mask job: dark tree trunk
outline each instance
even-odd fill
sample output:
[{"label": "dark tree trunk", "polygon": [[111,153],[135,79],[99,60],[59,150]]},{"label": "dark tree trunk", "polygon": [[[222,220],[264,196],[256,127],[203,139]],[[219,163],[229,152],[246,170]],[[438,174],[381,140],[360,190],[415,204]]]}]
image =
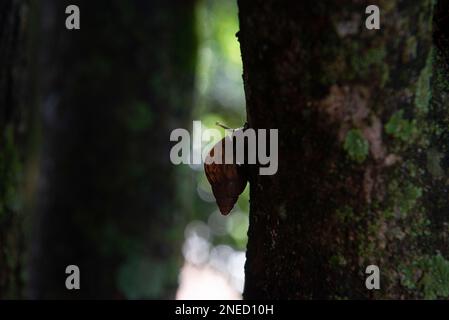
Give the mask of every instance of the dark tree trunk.
[{"label": "dark tree trunk", "polygon": [[26,148],[26,134],[28,130],[27,117],[29,113],[27,103],[29,84],[26,77],[28,34],[30,19],[28,14],[29,8],[28,1],[20,0],[2,0],[0,4],[0,299],[21,297],[24,284],[23,271],[24,244],[23,231],[24,218],[22,200],[20,193],[24,163],[24,155]]},{"label": "dark tree trunk", "polygon": [[[313,1],[239,0],[241,30],[239,34],[243,58],[248,120],[252,128],[279,128],[279,172],[273,176],[260,176],[253,170],[250,178],[251,192],[250,222],[244,298],[332,299],[363,298],[440,298],[449,296],[448,189],[449,149],[447,94],[447,56],[439,49],[432,49],[432,1]],[[365,29],[365,7],[376,3],[381,9],[381,30]],[[366,267],[372,264],[380,267],[381,289],[370,291],[365,287]]]},{"label": "dark tree trunk", "polygon": [[[80,1],[58,1],[44,1],[42,12],[43,31],[42,36],[42,108],[44,145],[38,200],[38,226],[33,254],[31,293],[32,298],[172,298],[176,290],[184,219],[181,212],[175,210],[177,201],[174,169],[169,160],[169,129],[185,126],[191,109],[195,63],[194,9],[193,1]],[[65,29],[65,7],[70,4],[77,4],[81,11],[81,30],[71,31]],[[65,289],[65,267],[72,264],[77,265],[81,273],[81,291]]]}]

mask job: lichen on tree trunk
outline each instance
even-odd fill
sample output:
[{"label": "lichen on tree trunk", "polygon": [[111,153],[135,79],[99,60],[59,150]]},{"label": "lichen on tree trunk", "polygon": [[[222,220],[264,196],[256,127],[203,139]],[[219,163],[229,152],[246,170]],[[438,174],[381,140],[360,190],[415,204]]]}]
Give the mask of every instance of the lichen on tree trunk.
[{"label": "lichen on tree trunk", "polygon": [[[260,176],[254,169],[250,175],[250,222],[244,298],[333,299],[364,298],[441,298],[449,296],[448,208],[447,203],[448,177],[447,102],[447,71],[442,66],[441,52],[432,46],[434,1],[353,1],[323,2],[311,1],[239,0],[240,16],[240,39],[244,69],[244,77],[249,125],[254,128],[279,128],[279,172],[273,176]],[[381,30],[365,29],[365,8],[371,4],[379,5],[381,12]],[[372,264],[379,266],[381,275],[381,290],[369,290],[365,287],[366,267]]]}]

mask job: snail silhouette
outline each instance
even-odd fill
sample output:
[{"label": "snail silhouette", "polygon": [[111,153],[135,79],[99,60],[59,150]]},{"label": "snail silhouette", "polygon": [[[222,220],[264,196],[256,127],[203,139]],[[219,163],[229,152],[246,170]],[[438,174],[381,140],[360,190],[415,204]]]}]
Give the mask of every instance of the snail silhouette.
[{"label": "snail silhouette", "polygon": [[[228,143],[232,144],[232,136],[226,136],[213,147],[206,158],[204,166],[206,176],[210,184],[221,214],[226,215],[232,210],[240,195],[245,189],[247,182],[247,178],[244,166],[243,164],[237,164],[235,161],[235,153],[233,163],[225,163],[226,154],[225,145]],[[217,163],[212,161],[215,155],[221,153],[221,163]],[[234,133],[238,130],[245,130],[243,129],[236,129]]]}]

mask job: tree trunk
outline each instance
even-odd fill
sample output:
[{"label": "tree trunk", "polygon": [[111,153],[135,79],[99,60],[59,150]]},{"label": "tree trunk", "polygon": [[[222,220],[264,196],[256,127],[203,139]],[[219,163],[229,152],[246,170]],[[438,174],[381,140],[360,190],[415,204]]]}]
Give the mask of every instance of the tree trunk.
[{"label": "tree trunk", "polygon": [[24,159],[24,154],[26,147],[26,134],[28,130],[27,117],[30,113],[27,104],[29,84],[26,80],[26,68],[28,60],[27,51],[28,27],[30,23],[28,2],[20,0],[6,0],[0,2],[0,250],[0,299],[21,298],[24,284],[23,274],[24,270],[24,242],[23,231],[24,217],[22,204],[23,200],[19,194],[23,175]]},{"label": "tree trunk", "polygon": [[[279,128],[279,172],[273,176],[261,176],[253,169],[250,175],[250,221],[244,298],[330,299],[371,298],[440,298],[449,296],[449,208],[447,198],[449,176],[447,72],[441,49],[432,49],[432,1],[347,1],[319,2],[315,1],[239,0],[241,30],[239,34],[243,60],[248,119],[251,128]],[[365,8],[372,4],[379,5],[381,14],[381,30],[365,29]],[[365,285],[366,267],[373,264],[380,268],[381,290],[368,290]]]},{"label": "tree trunk", "polygon": [[[168,298],[174,296],[177,285],[184,217],[177,207],[175,172],[169,161],[169,138],[171,129],[185,126],[191,109],[195,66],[195,47],[193,1],[65,1],[47,0],[42,9],[42,66],[42,110],[44,142],[38,201],[38,229],[35,235],[30,292],[32,298]],[[78,5],[81,12],[81,29],[68,31],[65,27],[65,7],[70,4]],[[65,287],[66,267],[73,264],[80,268],[81,290],[68,291]]]}]

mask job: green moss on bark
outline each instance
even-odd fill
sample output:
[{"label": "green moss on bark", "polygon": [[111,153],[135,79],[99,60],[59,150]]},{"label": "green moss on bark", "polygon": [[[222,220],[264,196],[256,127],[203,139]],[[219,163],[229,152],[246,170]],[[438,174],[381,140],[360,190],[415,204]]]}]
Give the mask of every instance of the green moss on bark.
[{"label": "green moss on bark", "polygon": [[416,87],[415,98],[415,104],[419,111],[425,113],[428,111],[428,107],[431,99],[431,89],[430,84],[432,72],[433,64],[433,54],[431,50],[427,58],[425,67],[421,71]]},{"label": "green moss on bark", "polygon": [[[357,298],[415,298],[429,296],[431,291],[444,292],[433,280],[411,290],[400,281],[405,277],[397,267],[427,257],[433,257],[437,248],[445,260],[449,252],[440,250],[448,242],[443,238],[449,234],[440,225],[449,209],[442,198],[448,191],[446,180],[448,157],[444,145],[448,140],[442,118],[447,129],[447,104],[442,104],[436,116],[434,103],[440,96],[433,93],[435,62],[432,49],[432,1],[405,2],[381,1],[382,32],[352,29],[347,26],[359,21],[358,15],[362,6],[355,2],[343,8],[325,4],[315,7],[309,1],[298,3],[287,10],[267,0],[262,7],[248,0],[240,0],[241,14],[241,41],[250,126],[277,128],[285,134],[280,136],[280,170],[276,177],[265,178],[251,172],[251,205],[245,298],[325,298],[334,297]],[[369,263],[379,265],[382,276],[382,290],[371,292],[364,287],[364,270]],[[285,203],[289,210],[301,212],[282,221],[274,214],[281,203]],[[437,279],[442,272],[428,267],[429,278]],[[260,55],[262,42],[267,56]],[[278,263],[287,257],[288,263]],[[275,280],[266,275],[276,274]]]},{"label": "green moss on bark", "polygon": [[428,299],[449,298],[449,261],[444,258],[439,252],[437,255],[419,257],[410,264],[408,265],[401,265],[400,270],[402,275],[401,282],[409,291],[419,290],[420,294],[420,298]]},{"label": "green moss on bark", "polygon": [[408,120],[404,118],[404,110],[401,109],[393,114],[388,121],[385,126],[385,130],[387,134],[392,135],[392,136],[401,140],[406,143],[413,143],[414,138],[415,138],[417,133],[416,122],[415,120]]},{"label": "green moss on bark", "polygon": [[361,163],[365,160],[368,155],[369,149],[369,144],[367,140],[363,137],[361,131],[357,129],[351,129],[347,134],[343,146],[346,151],[351,159],[359,163]]}]

